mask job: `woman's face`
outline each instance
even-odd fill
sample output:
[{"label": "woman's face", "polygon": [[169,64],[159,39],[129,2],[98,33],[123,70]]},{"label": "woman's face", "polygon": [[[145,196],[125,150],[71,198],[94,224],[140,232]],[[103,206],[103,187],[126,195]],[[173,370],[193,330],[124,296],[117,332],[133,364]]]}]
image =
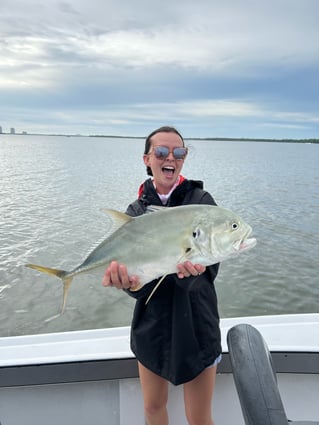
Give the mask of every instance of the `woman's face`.
[{"label": "woman's face", "polygon": [[[183,147],[183,142],[179,135],[173,132],[160,132],[151,137],[151,147],[148,154],[144,154],[143,158],[145,165],[151,168],[156,186],[157,192],[161,194],[167,194],[175,184],[184,164],[184,159],[176,159],[173,154],[173,149]],[[169,153],[167,157],[158,158],[155,152],[155,148],[160,146],[166,147],[169,149]]]}]

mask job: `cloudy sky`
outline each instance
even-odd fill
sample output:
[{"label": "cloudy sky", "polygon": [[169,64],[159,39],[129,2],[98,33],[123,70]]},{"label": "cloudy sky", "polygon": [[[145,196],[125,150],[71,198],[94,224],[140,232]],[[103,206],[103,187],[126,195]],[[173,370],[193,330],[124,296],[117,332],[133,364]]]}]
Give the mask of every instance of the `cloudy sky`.
[{"label": "cloudy sky", "polygon": [[103,134],[143,136],[162,124],[174,125],[187,137],[312,138],[319,136],[319,0],[313,0],[64,0],[0,0],[0,125],[6,133],[12,126],[19,132]]}]

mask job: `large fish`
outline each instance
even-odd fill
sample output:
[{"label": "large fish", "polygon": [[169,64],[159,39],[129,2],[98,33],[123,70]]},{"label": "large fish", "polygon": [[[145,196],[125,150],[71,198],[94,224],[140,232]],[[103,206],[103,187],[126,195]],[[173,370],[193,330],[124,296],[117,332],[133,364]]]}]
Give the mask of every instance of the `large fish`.
[{"label": "large fish", "polygon": [[152,280],[168,274],[177,272],[177,264],[188,260],[195,264],[212,265],[239,254],[256,245],[256,240],[248,237],[252,231],[251,227],[233,212],[220,207],[207,205],[187,205],[176,207],[150,207],[153,212],[133,218],[121,212],[110,210],[104,210],[113,219],[113,227],[109,236],[93,250],[81,264],[70,271],[55,269],[33,264],[27,264],[26,266],[62,279],[64,286],[62,313],[66,305],[67,293],[73,278],[80,273],[87,273],[100,267],[102,274],[111,261],[115,260],[126,265],[129,275],[136,275],[140,278],[137,290]]}]

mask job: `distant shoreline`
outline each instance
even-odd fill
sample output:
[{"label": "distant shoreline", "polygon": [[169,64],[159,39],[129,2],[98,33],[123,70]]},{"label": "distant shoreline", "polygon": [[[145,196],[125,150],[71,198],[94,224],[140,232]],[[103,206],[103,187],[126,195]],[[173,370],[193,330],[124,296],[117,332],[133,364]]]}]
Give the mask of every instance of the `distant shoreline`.
[{"label": "distant shoreline", "polygon": [[[305,139],[290,139],[286,138],[282,139],[270,138],[247,138],[243,137],[241,138],[219,137],[184,137],[185,140],[192,140],[215,141],[237,141],[260,142],[268,142],[291,143],[319,143],[319,139],[315,138]],[[13,136],[51,136],[74,137],[81,137],[104,138],[112,138],[141,139],[145,140],[146,136],[130,136],[108,135],[99,135],[65,134],[56,134],[34,133],[28,133],[24,132],[22,133],[0,133],[0,135]]]}]

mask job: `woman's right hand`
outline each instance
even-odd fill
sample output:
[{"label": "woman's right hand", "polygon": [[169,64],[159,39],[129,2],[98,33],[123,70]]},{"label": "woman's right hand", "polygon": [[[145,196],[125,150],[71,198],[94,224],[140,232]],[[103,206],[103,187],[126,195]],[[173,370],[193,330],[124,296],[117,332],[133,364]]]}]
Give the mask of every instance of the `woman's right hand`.
[{"label": "woman's right hand", "polygon": [[103,286],[108,287],[115,287],[118,289],[130,289],[134,290],[139,284],[138,277],[134,275],[130,276],[128,274],[127,268],[125,264],[120,264],[116,261],[112,261],[105,271],[102,282]]}]

